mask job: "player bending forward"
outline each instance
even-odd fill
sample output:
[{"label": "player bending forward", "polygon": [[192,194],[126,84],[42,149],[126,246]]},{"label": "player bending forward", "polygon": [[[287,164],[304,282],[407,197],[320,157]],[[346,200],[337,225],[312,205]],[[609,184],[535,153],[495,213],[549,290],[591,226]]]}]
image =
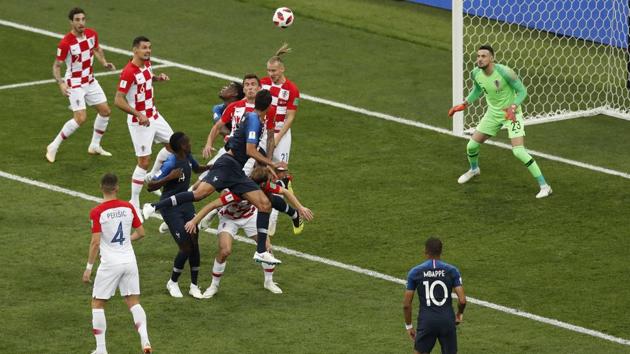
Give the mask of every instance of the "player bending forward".
[{"label": "player bending forward", "polygon": [[[135,327],[139,333],[143,353],[152,353],[147,330],[147,321],[145,312],[139,302],[140,289],[138,269],[134,252],[131,242],[144,237],[144,230],[142,224],[132,205],[128,202],[117,199],[118,185],[118,178],[113,174],[105,174],[101,180],[101,189],[105,200],[89,212],[92,225],[92,236],[90,245],[87,265],[83,275],[83,282],[89,283],[94,262],[100,251],[100,263],[95,277],[92,295],[92,312],[93,332],[96,339],[96,348],[93,354],[106,354],[106,320],[104,310],[105,305],[118,288],[132,314]],[[131,228],[136,229],[132,234]]]},{"label": "player bending forward", "polygon": [[488,109],[479,123],[467,145],[467,153],[470,166],[469,170],[459,177],[458,183],[462,184],[467,182],[474,177],[480,174],[480,169],[478,164],[480,145],[491,137],[495,136],[502,127],[506,126],[511,143],[514,156],[524,164],[541,187],[535,198],[543,198],[548,196],[552,193],[552,189],[547,183],[537,163],[524,147],[525,128],[521,105],[527,94],[527,90],[515,72],[506,66],[494,62],[494,49],[488,45],[482,45],[477,52],[477,67],[472,71],[471,76],[474,84],[473,89],[462,104],[452,107],[447,114],[452,117],[456,112],[464,110],[468,106],[485,94]]},{"label": "player bending forward", "polygon": [[[186,223],[185,227],[188,232],[195,232],[197,223],[211,211],[222,206],[219,212],[218,243],[219,249],[214,261],[212,273],[212,283],[202,295],[206,298],[212,298],[218,291],[221,279],[225,270],[227,259],[231,253],[233,239],[241,228],[246,235],[257,240],[257,232],[256,225],[257,209],[246,200],[242,200],[232,193],[224,193],[221,197],[202,208],[194,218]],[[270,174],[266,168],[258,167],[253,170],[251,177],[254,182],[258,184],[271,200],[273,208],[287,214],[293,219],[294,229],[300,231],[303,226],[303,220],[311,221],[313,217],[311,210],[303,206],[291,191],[269,181]],[[264,275],[264,288],[276,294],[282,293],[282,291],[273,280],[275,265],[271,264],[261,263]],[[271,252],[271,242],[267,237],[266,246],[267,251]],[[295,209],[286,203],[284,199],[276,194],[283,195]]]}]

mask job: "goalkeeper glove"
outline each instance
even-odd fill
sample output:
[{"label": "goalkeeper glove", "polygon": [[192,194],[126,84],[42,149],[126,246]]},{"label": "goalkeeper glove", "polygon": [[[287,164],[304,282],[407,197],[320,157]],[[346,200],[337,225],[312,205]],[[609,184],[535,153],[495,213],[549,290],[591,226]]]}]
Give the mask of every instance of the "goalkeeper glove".
[{"label": "goalkeeper glove", "polygon": [[465,110],[467,108],[468,104],[469,103],[465,102],[464,103],[454,106],[448,111],[448,116],[451,117],[457,112]]},{"label": "goalkeeper glove", "polygon": [[514,104],[511,105],[511,106],[506,109],[505,110],[505,118],[515,123],[516,121],[516,115],[515,117],[517,106]]}]

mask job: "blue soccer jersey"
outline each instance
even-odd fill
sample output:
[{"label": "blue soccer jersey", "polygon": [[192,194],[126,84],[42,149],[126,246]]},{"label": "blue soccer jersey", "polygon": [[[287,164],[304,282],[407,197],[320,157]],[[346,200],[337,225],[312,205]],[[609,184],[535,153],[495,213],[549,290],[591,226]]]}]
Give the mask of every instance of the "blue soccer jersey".
[{"label": "blue soccer jersey", "polygon": [[178,193],[187,191],[190,185],[191,176],[193,168],[197,168],[199,165],[195,159],[189,154],[185,160],[178,160],[176,155],[172,155],[167,158],[158,172],[153,178],[153,180],[159,180],[167,176],[171,171],[182,168],[183,172],[183,176],[179,179],[168,181],[163,187],[161,199],[169,198]]},{"label": "blue soccer jersey", "polygon": [[420,301],[420,307],[418,321],[419,323],[423,318],[430,319],[450,319],[454,320],[455,315],[452,306],[452,291],[454,287],[462,286],[462,280],[459,270],[455,267],[443,261],[434,259],[430,259],[411,269],[408,274],[407,285],[407,290],[417,290]]},{"label": "blue soccer jersey", "polygon": [[257,147],[260,140],[263,128],[258,115],[256,112],[247,112],[243,117],[239,123],[237,128],[234,132],[233,136],[229,139],[226,145],[226,150],[231,151],[234,155],[234,157],[243,167],[249,158],[247,154],[246,149],[248,143],[253,144]]}]

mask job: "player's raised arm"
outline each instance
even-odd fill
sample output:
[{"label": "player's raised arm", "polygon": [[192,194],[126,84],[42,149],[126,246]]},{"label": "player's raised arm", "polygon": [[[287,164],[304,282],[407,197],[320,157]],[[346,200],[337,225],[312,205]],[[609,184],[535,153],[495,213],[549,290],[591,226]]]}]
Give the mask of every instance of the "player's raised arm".
[{"label": "player's raised arm", "polygon": [[195,217],[187,222],[185,225],[185,228],[188,233],[192,234],[197,232],[197,224],[208,214],[213,210],[217,209],[223,206],[233,202],[237,202],[241,200],[239,197],[232,193],[226,193],[220,196],[222,197],[216,199],[209,203],[196,213]]}]

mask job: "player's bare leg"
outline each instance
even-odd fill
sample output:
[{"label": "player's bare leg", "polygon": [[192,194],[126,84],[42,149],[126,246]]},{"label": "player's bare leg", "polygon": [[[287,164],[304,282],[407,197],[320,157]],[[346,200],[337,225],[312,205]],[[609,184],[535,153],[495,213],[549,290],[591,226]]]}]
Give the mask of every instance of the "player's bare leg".
[{"label": "player's bare leg", "polygon": [[537,163],[533,158],[526,150],[524,146],[524,137],[516,137],[511,139],[512,150],[515,157],[521,161],[527,167],[529,171],[532,175],[537,181],[540,187],[540,191],[537,193],[536,198],[544,198],[552,194],[552,190],[550,186],[546,183],[545,179]]},{"label": "player's bare leg", "polygon": [[463,174],[458,178],[458,183],[463,184],[467,182],[474,177],[480,174],[480,169],[478,165],[478,160],[480,145],[484,143],[490,136],[475,130],[472,136],[467,145],[467,154],[470,166],[470,169]]},{"label": "player's bare leg", "polygon": [[46,158],[50,163],[54,162],[56,158],[56,154],[62,142],[72,135],[86,120],[86,110],[73,111],[73,118],[67,121],[62,128],[53,141],[47,146],[46,153]]},{"label": "player's bare leg", "polygon": [[232,235],[226,232],[221,232],[218,236],[218,253],[215,258],[213,267],[212,272],[212,281],[210,285],[203,294],[203,298],[211,298],[218,292],[220,284],[221,278],[225,270],[227,259],[231,254],[232,250],[232,246],[233,240]]},{"label": "player's bare leg", "polygon": [[282,262],[266,250],[267,235],[268,237],[269,218],[271,210],[271,203],[265,194],[260,190],[256,190],[243,194],[243,197],[258,209],[256,224],[257,222],[257,249],[253,257],[255,261],[270,264],[278,264]]},{"label": "player's bare leg", "polygon": [[152,350],[148,335],[146,314],[139,302],[139,295],[129,295],[125,297],[125,301],[129,309],[132,314],[135,326],[140,336],[141,344],[143,353],[152,353]]},{"label": "player's bare leg", "polygon": [[103,102],[95,105],[97,111],[97,115],[94,124],[94,129],[91,142],[88,149],[88,153],[94,155],[108,156],[108,157],[113,155],[103,149],[100,143],[101,139],[107,128],[111,114],[111,110],[107,103]]}]

